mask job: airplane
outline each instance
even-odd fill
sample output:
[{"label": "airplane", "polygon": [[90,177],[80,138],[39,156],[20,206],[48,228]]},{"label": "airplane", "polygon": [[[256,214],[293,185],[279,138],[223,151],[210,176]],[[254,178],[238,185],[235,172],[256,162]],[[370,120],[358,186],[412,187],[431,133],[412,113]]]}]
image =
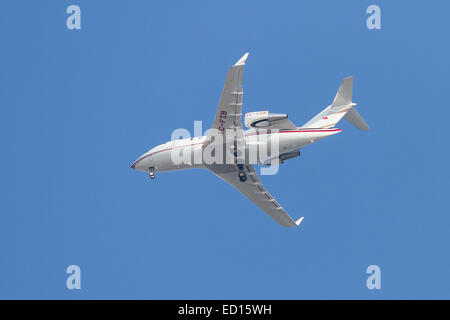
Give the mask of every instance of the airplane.
[{"label": "airplane", "polygon": [[[249,54],[245,53],[229,70],[212,127],[205,136],[173,140],[157,146],[142,155],[130,167],[139,171],[148,172],[151,179],[155,179],[155,173],[192,168],[200,168],[207,169],[234,187],[281,225],[285,227],[299,226],[304,217],[294,220],[281,206],[263,186],[253,164],[258,164],[264,166],[276,165],[290,159],[300,156],[300,148],[341,132],[335,125],[343,118],[360,130],[369,130],[369,127],[355,108],[356,104],[352,101],[353,77],[348,77],[343,80],[332,103],[317,115],[300,127],[293,124],[288,118],[288,114],[276,114],[265,111],[245,113],[244,124],[249,129],[244,131],[242,124],[243,72],[245,63]],[[256,151],[256,157],[251,158],[248,151],[256,146],[257,151],[272,149],[269,154]],[[218,155],[216,161],[212,161],[205,156],[207,149],[212,156]],[[181,156],[186,161],[179,161]]]}]

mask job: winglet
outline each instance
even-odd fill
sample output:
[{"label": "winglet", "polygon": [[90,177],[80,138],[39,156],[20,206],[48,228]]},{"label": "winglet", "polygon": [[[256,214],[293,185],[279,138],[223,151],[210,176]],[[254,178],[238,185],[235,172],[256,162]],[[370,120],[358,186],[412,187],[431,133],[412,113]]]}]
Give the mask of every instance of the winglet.
[{"label": "winglet", "polygon": [[302,221],[303,221],[304,217],[299,218],[296,222],[295,222],[298,227]]},{"label": "winglet", "polygon": [[249,54],[250,53],[245,53],[234,66],[238,66],[245,65],[245,63]]}]

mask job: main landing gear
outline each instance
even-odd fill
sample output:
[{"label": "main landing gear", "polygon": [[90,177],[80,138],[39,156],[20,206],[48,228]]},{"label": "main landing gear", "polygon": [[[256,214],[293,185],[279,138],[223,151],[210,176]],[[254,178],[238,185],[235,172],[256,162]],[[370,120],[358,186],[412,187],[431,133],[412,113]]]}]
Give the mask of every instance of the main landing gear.
[{"label": "main landing gear", "polygon": [[150,179],[155,179],[155,172],[154,167],[151,167],[149,168],[150,172],[149,170],[149,175]]},{"label": "main landing gear", "polygon": [[[244,170],[244,165],[242,164],[237,164],[237,166],[239,170],[238,176],[241,182],[243,183],[247,180],[247,176]],[[234,142],[233,153],[236,160],[238,155],[238,151],[236,141]]]},{"label": "main landing gear", "polygon": [[244,166],[242,164],[238,164],[239,171],[238,176],[240,180],[240,181],[244,183],[247,179],[246,173],[244,171]]}]

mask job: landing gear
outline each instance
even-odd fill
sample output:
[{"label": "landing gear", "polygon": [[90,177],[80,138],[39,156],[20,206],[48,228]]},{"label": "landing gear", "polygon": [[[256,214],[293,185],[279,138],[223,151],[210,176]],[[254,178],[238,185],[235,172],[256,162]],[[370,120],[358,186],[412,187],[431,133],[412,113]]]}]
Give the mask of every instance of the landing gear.
[{"label": "landing gear", "polygon": [[239,172],[239,173],[238,175],[241,182],[245,182],[247,179],[246,173],[244,172]]},{"label": "landing gear", "polygon": [[154,167],[151,167],[149,168],[150,172],[149,170],[149,175],[150,179],[155,179],[155,171]]},{"label": "landing gear", "polygon": [[244,183],[247,179],[246,173],[244,171],[244,166],[242,164],[238,164],[239,171],[238,176],[240,180],[240,181]]},{"label": "landing gear", "polygon": [[247,180],[247,176],[244,170],[244,165],[241,163],[237,163],[238,161],[238,149],[237,142],[235,139],[233,149],[233,153],[237,166],[239,170],[238,176],[241,182],[243,183]]}]

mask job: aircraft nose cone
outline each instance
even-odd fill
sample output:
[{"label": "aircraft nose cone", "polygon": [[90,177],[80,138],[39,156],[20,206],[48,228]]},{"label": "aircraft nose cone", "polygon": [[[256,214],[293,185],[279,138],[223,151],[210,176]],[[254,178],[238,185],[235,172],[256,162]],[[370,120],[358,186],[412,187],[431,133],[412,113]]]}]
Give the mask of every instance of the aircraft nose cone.
[{"label": "aircraft nose cone", "polygon": [[148,169],[151,165],[152,167],[152,158],[150,154],[149,153],[145,153],[134,162],[130,167],[133,169],[141,171],[148,171]]},{"label": "aircraft nose cone", "polygon": [[145,158],[145,154],[143,155],[133,162],[133,164],[129,167],[133,169],[139,170],[142,165],[143,162],[141,161]]}]

